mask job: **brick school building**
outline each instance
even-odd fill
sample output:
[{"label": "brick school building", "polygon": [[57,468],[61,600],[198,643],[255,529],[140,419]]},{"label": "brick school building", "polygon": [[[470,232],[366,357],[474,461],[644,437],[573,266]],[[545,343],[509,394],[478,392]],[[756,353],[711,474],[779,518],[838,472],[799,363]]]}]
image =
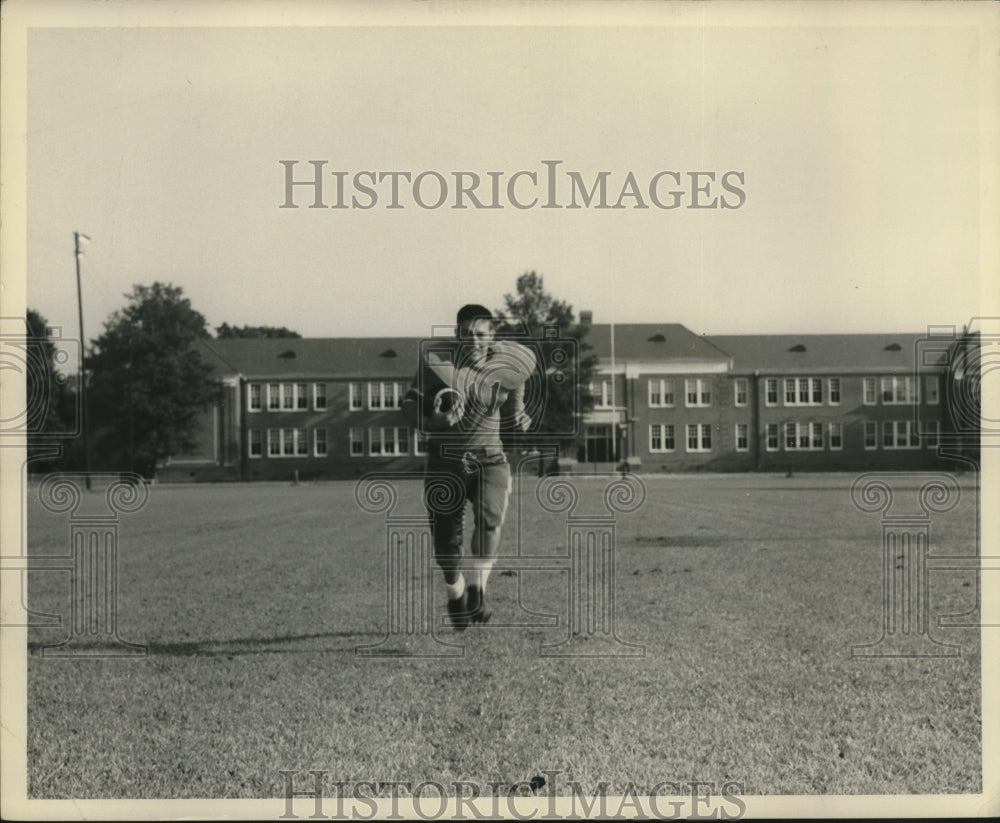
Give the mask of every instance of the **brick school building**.
[{"label": "brick school building", "polygon": [[[589,329],[584,339],[599,360],[590,384],[594,407],[580,418],[580,447],[559,460],[558,471],[580,473],[618,469],[645,473],[707,471],[843,471],[954,468],[955,462],[939,455],[939,445],[953,426],[956,371],[952,366],[961,337],[945,328],[940,335],[892,334],[698,336],[680,324],[592,324],[589,311],[580,314]],[[156,471],[160,481],[271,480],[355,478],[371,471],[420,471],[424,456],[422,438],[401,403],[415,375],[420,349],[420,338],[348,338],[302,339],[242,338],[202,341],[201,354],[213,366],[221,388],[218,402],[203,415],[197,449],[173,457]],[[554,459],[544,470],[557,470]]]}]

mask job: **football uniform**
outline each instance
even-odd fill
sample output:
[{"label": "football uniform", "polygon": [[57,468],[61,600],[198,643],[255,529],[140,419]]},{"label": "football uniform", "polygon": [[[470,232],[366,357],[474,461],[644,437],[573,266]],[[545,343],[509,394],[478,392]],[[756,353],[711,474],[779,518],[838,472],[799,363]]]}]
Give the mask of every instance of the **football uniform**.
[{"label": "football uniform", "polygon": [[[532,353],[523,346],[507,341],[493,341],[483,361],[475,362],[468,343],[454,341],[425,351],[416,380],[406,399],[418,407],[425,423],[436,413],[454,410],[455,424],[444,428],[421,427],[426,433],[427,453],[424,496],[431,528],[436,562],[446,574],[465,571],[483,588],[493,564],[497,541],[486,537],[498,533],[505,519],[511,485],[511,475],[501,438],[501,421],[512,420],[523,426],[525,382],[536,364]],[[463,524],[466,505],[472,505],[475,529],[468,556],[463,560]]]}]

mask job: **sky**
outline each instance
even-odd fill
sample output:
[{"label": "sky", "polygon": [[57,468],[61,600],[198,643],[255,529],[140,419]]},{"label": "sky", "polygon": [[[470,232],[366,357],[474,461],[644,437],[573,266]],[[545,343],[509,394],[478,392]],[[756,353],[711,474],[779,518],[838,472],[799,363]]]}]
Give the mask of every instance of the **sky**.
[{"label": "sky", "polygon": [[[73,231],[90,236],[80,260],[86,337],[92,340],[135,283],[169,282],[181,287],[212,328],[222,323],[285,326],[307,336],[418,336],[451,321],[458,306],[471,301],[498,308],[523,272],[536,271],[554,296],[594,313],[594,322],[678,322],[700,334],[924,331],[929,324],[960,326],[982,312],[981,212],[983,83],[977,31],[959,26],[803,24],[736,26],[687,18],[685,25],[646,26],[532,25],[327,26],[269,27],[132,25],[31,28],[27,42],[27,302],[67,336],[78,336]],[[558,199],[568,204],[571,171],[589,186],[605,170],[612,205],[631,172],[648,209],[627,196],[624,209],[514,209],[501,189],[502,209],[453,209],[455,171],[475,171],[484,182],[480,199],[489,202],[488,172],[534,171],[543,182],[535,190],[523,175],[514,196],[545,198],[545,161],[557,161]],[[346,198],[368,199],[351,184],[358,171],[437,172],[449,183],[449,199],[439,208],[420,208],[403,180],[400,209],[389,209],[389,181],[380,184],[375,208],[313,209],[306,187],[294,188],[297,209],[286,208],[284,160],[296,160],[296,180],[312,175],[308,160],[323,160],[325,206],[335,199],[335,172],[345,172]],[[657,209],[647,196],[654,174],[678,172],[684,192],[679,209]],[[692,194],[690,172],[714,172],[709,192]],[[726,172],[738,172],[739,199],[719,186]],[[437,177],[428,175],[421,196],[433,204]],[[660,196],[677,186],[660,176]],[[717,208],[688,208],[696,200]]]}]

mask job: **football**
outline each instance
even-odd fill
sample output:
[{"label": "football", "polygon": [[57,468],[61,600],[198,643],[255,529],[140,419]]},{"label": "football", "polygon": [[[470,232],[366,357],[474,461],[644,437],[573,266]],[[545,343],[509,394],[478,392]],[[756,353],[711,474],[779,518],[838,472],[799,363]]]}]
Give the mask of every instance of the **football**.
[{"label": "football", "polygon": [[451,413],[454,409],[464,407],[464,399],[462,395],[458,390],[446,387],[439,390],[435,396],[434,405],[435,411],[445,414]]}]

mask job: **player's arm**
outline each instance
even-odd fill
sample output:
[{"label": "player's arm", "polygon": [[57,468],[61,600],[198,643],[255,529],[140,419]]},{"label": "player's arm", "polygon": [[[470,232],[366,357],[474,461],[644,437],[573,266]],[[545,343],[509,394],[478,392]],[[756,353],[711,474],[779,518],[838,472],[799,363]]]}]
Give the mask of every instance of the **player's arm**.
[{"label": "player's arm", "polygon": [[500,408],[500,416],[503,423],[516,430],[527,431],[533,421],[525,411],[524,396],[524,383],[515,388],[510,391],[507,398]]}]

